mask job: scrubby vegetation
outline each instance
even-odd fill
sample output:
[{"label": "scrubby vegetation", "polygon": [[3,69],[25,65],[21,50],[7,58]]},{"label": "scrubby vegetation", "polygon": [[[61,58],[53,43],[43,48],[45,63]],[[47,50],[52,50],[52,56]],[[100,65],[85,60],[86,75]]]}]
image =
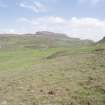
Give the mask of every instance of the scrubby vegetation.
[{"label": "scrubby vegetation", "polygon": [[0,37],[0,46],[1,44],[0,53],[0,104],[3,105],[105,105],[105,43],[95,43],[89,42],[89,43],[79,40],[77,42],[77,39],[73,41],[69,40],[63,40],[64,38],[59,39],[59,38],[55,39],[42,37],[27,36],[21,37],[13,36],[10,36],[6,37]]}]

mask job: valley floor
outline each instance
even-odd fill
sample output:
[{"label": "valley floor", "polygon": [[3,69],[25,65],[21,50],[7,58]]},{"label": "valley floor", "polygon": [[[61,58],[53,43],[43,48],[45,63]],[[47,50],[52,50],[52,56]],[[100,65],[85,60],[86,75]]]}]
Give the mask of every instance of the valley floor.
[{"label": "valley floor", "polygon": [[71,49],[67,48],[40,50],[21,49],[10,51],[0,51],[0,105],[105,105],[105,50],[97,49],[93,47],[86,47],[88,48],[83,48]]}]

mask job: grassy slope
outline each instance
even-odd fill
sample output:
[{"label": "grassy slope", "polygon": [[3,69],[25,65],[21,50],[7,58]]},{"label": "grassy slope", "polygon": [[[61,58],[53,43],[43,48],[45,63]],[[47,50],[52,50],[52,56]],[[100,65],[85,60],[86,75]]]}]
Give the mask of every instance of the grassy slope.
[{"label": "grassy slope", "polygon": [[32,41],[29,41],[28,43],[23,42],[21,43],[15,44],[18,40],[16,39],[14,40],[10,39],[13,41],[6,41],[9,43],[10,47],[0,49],[0,103],[4,104],[13,105],[67,105],[104,105],[105,103],[105,50],[104,43],[91,46],[71,47],[61,47],[51,48],[51,47],[44,49],[32,47],[23,47],[23,45],[29,45],[29,43],[30,42],[30,45],[33,45]]}]

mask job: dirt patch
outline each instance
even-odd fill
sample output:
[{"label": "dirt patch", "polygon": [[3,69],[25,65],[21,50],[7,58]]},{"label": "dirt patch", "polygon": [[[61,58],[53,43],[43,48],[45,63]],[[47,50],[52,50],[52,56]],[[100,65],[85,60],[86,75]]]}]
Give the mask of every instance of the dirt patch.
[{"label": "dirt patch", "polygon": [[103,51],[105,51],[105,49],[101,48],[97,48],[99,49],[95,49],[96,52]]},{"label": "dirt patch", "polygon": [[51,90],[52,91],[48,91],[48,94],[51,95],[55,95],[55,92]]}]

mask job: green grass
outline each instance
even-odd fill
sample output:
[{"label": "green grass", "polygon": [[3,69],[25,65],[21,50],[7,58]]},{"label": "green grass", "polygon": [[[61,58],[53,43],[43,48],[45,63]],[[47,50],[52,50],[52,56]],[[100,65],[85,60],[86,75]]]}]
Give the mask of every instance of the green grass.
[{"label": "green grass", "polygon": [[3,51],[5,52],[0,52],[0,71],[3,70],[3,71],[6,70],[13,70],[26,67],[29,67],[36,64],[36,63],[40,63],[40,60],[37,59],[41,59],[47,57],[49,55],[50,55],[55,52],[61,50],[59,49],[52,48],[50,49],[44,50],[40,50],[26,49],[17,49],[13,51],[7,51],[9,52]]},{"label": "green grass", "polygon": [[[39,62],[41,62],[37,59],[42,59],[43,57],[43,59],[49,56],[53,56],[52,55],[57,53],[58,52],[63,52],[63,55],[66,55],[78,53],[83,53],[88,51],[89,50],[85,48],[77,49],[61,48],[50,48],[46,50],[42,50],[26,49],[17,49],[13,51],[8,51],[0,52],[0,71],[3,70],[8,70],[15,69],[19,68],[18,69],[22,67],[23,69],[23,67],[27,67]],[[59,56],[59,55],[60,54],[56,55]],[[89,51],[91,51],[90,49]]]}]

